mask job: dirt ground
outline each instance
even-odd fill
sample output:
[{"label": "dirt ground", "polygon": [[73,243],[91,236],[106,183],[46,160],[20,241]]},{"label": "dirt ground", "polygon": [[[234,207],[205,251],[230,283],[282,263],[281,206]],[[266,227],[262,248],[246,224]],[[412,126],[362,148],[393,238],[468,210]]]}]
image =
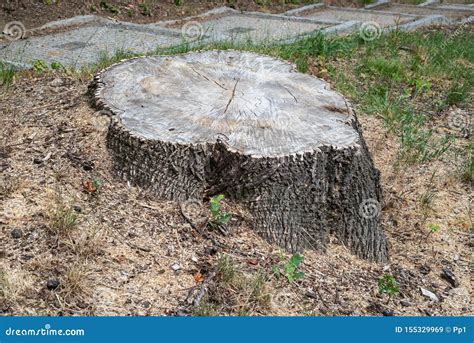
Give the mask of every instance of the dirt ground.
[{"label": "dirt ground", "polygon": [[[113,18],[123,21],[142,23],[149,23],[161,20],[174,19],[198,14],[219,6],[226,6],[245,11],[257,11],[273,13],[280,13],[303,5],[320,2],[316,0],[285,1],[281,0],[205,0],[137,0],[133,1],[127,0],[66,0],[3,0],[0,6],[0,28],[10,21],[19,21],[23,23],[27,30],[33,29],[52,21],[69,18],[74,16],[91,14]],[[326,0],[322,2],[331,5],[347,7],[361,7],[364,2],[349,0]],[[467,3],[472,2],[472,0],[452,0],[448,2]],[[393,2],[413,3],[413,0],[401,0]]]},{"label": "dirt ground", "polygon": [[[440,161],[400,168],[395,167],[397,140],[385,131],[379,118],[359,115],[365,138],[381,174],[385,200],[382,215],[383,225],[390,245],[391,263],[383,265],[360,260],[333,239],[326,253],[306,251],[301,269],[306,273],[304,279],[291,284],[272,275],[272,266],[289,256],[276,246],[270,245],[253,233],[247,213],[234,204],[225,203],[225,207],[233,216],[230,235],[224,237],[218,232],[208,232],[205,237],[197,233],[182,216],[178,203],[159,201],[144,190],[131,186],[115,176],[105,142],[108,120],[91,107],[88,92],[91,77],[78,78],[58,73],[41,75],[28,72],[16,76],[13,85],[0,92],[0,172],[0,196],[2,212],[0,218],[0,315],[174,315],[183,313],[189,294],[209,278],[219,256],[227,254],[245,275],[265,273],[265,291],[270,300],[265,308],[255,307],[244,313],[254,315],[472,315],[470,273],[471,187],[455,178],[451,156]],[[391,273],[400,284],[400,293],[392,298],[378,293],[378,280],[384,272]],[[435,293],[439,302],[421,295],[420,286]],[[442,277],[443,268],[455,276],[455,285]],[[436,130],[447,130],[446,118],[440,118]],[[428,224],[439,225],[439,232],[429,234]],[[219,314],[240,314],[234,308],[223,309]],[[91,183],[99,180],[102,187],[91,193]],[[421,207],[420,198],[430,196],[429,206]]]},{"label": "dirt ground", "polygon": [[[75,16],[93,14],[113,18],[124,21],[140,23],[149,23],[163,20],[195,15],[219,6],[229,6],[239,10],[252,11],[256,10],[275,13],[282,12],[302,5],[292,4],[289,0],[287,5],[284,1],[275,0],[269,1],[237,0],[233,1],[227,0],[213,0],[209,1],[195,0],[182,0],[181,2],[173,0],[157,1],[97,0],[80,1],[76,0],[61,1],[29,0],[7,1],[0,6],[0,24],[15,20],[23,23],[27,29],[38,27],[50,21],[69,18]],[[302,4],[313,2],[314,1],[301,1]]]}]

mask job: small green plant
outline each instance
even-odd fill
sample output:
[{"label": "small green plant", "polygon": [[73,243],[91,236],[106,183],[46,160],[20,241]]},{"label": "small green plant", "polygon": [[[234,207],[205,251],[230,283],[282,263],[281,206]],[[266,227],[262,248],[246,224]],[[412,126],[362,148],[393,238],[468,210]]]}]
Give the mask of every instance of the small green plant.
[{"label": "small green plant", "polygon": [[379,291],[380,294],[388,294],[390,297],[399,293],[399,286],[395,279],[391,274],[386,273],[379,279],[378,283]]},{"label": "small green plant", "polygon": [[299,266],[302,262],[304,258],[302,255],[296,254],[290,258],[290,260],[284,265],[284,269],[285,275],[290,283],[294,281],[299,280],[304,278],[304,272],[298,271],[297,270]]},{"label": "small green plant", "polygon": [[174,4],[177,6],[179,6],[183,5],[184,0],[174,0]]},{"label": "small green plant", "polygon": [[64,68],[62,64],[59,62],[53,61],[50,65],[51,69],[55,70],[59,70]]},{"label": "small green plant", "polygon": [[102,180],[98,178],[94,178],[92,181],[92,185],[96,190],[96,192],[99,192],[101,189],[103,185],[103,181]]},{"label": "small green plant", "polygon": [[118,14],[119,12],[119,11],[118,7],[117,7],[105,0],[101,0],[99,4],[101,8],[105,10],[111,12],[109,13]]},{"label": "small green plant", "polygon": [[221,210],[221,201],[225,198],[223,194],[218,194],[220,195],[215,196],[210,199],[210,207],[211,217],[208,223],[212,226],[218,226],[227,224],[231,217],[231,214]]},{"label": "small green plant", "polygon": [[440,229],[439,225],[433,224],[429,224],[428,226],[430,234],[435,233],[437,233]]},{"label": "small green plant", "polygon": [[436,233],[439,232],[440,228],[440,226],[436,224],[428,224],[428,230],[429,230],[426,236],[426,239],[428,239],[431,235]]},{"label": "small green plant", "polygon": [[287,278],[290,283],[300,280],[304,278],[304,272],[297,270],[305,257],[299,254],[295,254],[283,265],[283,269],[276,265],[272,267],[272,272],[278,276],[282,274]]},{"label": "small green plant", "polygon": [[144,3],[140,3],[138,6],[140,10],[140,13],[145,16],[152,16],[152,13],[147,2],[142,2]]},{"label": "small green plant", "polygon": [[42,60],[35,60],[33,64],[33,70],[39,73],[42,73],[48,70],[48,67],[46,63]]},{"label": "small green plant", "polygon": [[428,81],[420,79],[416,79],[414,82],[415,89],[415,93],[418,94],[420,94],[431,89],[431,83]]}]

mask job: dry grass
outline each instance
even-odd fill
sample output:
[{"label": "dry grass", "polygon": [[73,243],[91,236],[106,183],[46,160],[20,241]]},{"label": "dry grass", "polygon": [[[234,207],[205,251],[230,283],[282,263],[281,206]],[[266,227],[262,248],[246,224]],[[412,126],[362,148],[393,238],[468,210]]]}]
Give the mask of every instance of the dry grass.
[{"label": "dry grass", "polygon": [[55,209],[51,210],[50,215],[50,224],[48,227],[51,233],[55,235],[66,235],[76,227],[77,221],[77,215],[72,208],[60,203]]},{"label": "dry grass", "polygon": [[24,298],[28,296],[28,290],[30,290],[32,285],[32,280],[31,275],[19,268],[9,268],[5,263],[0,263],[0,314],[13,306],[23,306]]},{"label": "dry grass", "polygon": [[202,316],[211,315],[222,315],[226,314],[243,316],[248,315],[264,314],[269,311],[271,297],[268,284],[270,283],[269,277],[266,272],[262,270],[247,272],[242,267],[237,265],[230,255],[223,254],[216,260],[216,267],[217,273],[215,279],[211,281],[211,286],[205,298],[193,310],[193,314]]},{"label": "dry grass", "polygon": [[88,284],[88,279],[91,274],[91,272],[88,267],[84,264],[74,264],[69,266],[67,271],[62,279],[60,284],[60,288],[58,293],[66,302],[70,302],[79,297],[79,298],[87,294],[88,290],[90,290],[90,286]]}]

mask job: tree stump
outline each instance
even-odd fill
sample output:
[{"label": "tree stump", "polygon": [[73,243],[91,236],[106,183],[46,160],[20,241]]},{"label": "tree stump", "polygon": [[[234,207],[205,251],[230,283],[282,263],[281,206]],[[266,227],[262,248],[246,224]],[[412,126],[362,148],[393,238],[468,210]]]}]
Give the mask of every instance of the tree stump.
[{"label": "tree stump", "polygon": [[379,175],[373,164],[353,110],[341,95],[331,90],[326,82],[305,74],[298,73],[293,65],[280,60],[247,52],[229,51],[204,51],[175,56],[144,57],[123,61],[98,74],[95,79],[95,98],[97,106],[113,113],[107,137],[107,142],[117,173],[126,180],[151,190],[160,198],[181,201],[204,198],[222,193],[232,200],[244,204],[252,213],[254,229],[267,239],[293,252],[308,248],[324,250],[331,234],[355,254],[365,259],[384,261],[388,259],[387,245],[379,217],[381,198]]}]

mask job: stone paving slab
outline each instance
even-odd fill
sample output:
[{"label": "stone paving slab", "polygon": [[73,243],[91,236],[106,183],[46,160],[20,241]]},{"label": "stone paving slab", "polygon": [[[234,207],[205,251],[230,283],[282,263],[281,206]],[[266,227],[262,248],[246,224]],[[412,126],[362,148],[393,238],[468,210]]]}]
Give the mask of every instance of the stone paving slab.
[{"label": "stone paving slab", "polygon": [[[459,24],[473,21],[471,8],[458,6],[423,3],[424,7],[418,6],[387,4],[387,0],[379,0],[373,9],[348,9],[315,4],[289,11],[281,15],[237,11],[226,7],[217,8],[203,14],[183,19],[146,24],[119,22],[96,16],[81,16],[49,23],[29,32],[33,37],[0,44],[0,61],[6,62],[20,68],[31,68],[34,61],[41,60],[49,65],[53,62],[58,62],[65,66],[79,68],[95,63],[105,53],[110,55],[122,50],[142,54],[150,54],[161,48],[171,47],[184,43],[196,44],[223,41],[262,43],[289,43],[318,32],[325,34],[339,34],[357,30],[364,23],[377,22],[383,30],[392,30],[396,28],[407,30],[414,30],[427,25],[438,24]],[[62,32],[50,33],[51,29]],[[451,22],[447,17],[457,20]]]},{"label": "stone paving slab", "polygon": [[339,8],[328,6],[321,7],[318,7],[299,13],[292,12],[295,15],[318,20],[346,21],[351,20],[356,20],[362,22],[376,22],[382,27],[389,27],[414,21],[420,18],[420,16],[416,15],[392,13],[373,10]]},{"label": "stone paving slab", "polygon": [[42,60],[49,65],[53,62],[58,62],[65,66],[70,66],[79,68],[96,62],[101,54],[106,53],[112,54],[121,50],[127,50],[139,53],[151,53],[158,47],[168,47],[182,43],[182,37],[180,32],[163,28],[150,28],[135,24],[124,24],[109,22],[100,24],[94,24],[77,28],[67,31],[53,34],[14,41],[9,44],[0,44],[0,59],[8,62],[19,67],[27,67],[37,60]]},{"label": "stone paving slab", "polygon": [[406,23],[399,26],[395,26],[387,27],[382,30],[387,31],[400,30],[409,31],[413,31],[423,27],[435,25],[449,25],[453,24],[452,20],[451,20],[444,16],[440,15],[434,15],[430,16],[421,17],[417,20]]},{"label": "stone paving slab", "polygon": [[245,42],[255,43],[284,41],[293,38],[314,33],[319,30],[335,25],[341,24],[343,21],[329,20],[317,20],[279,15],[266,14],[255,12],[240,12],[233,10],[229,10],[225,12],[215,15],[203,15],[176,21],[158,23],[160,25],[181,30],[186,37],[188,28],[194,28],[194,30],[201,30],[204,38],[208,41],[222,41]]},{"label": "stone paving slab", "polygon": [[110,20],[96,15],[82,15],[50,22],[34,30],[39,31],[48,29],[65,28],[63,27],[76,26],[83,25],[91,23],[105,23],[110,22]]},{"label": "stone paving slab", "polygon": [[473,10],[461,9],[452,9],[440,7],[425,6],[423,7],[412,5],[393,4],[389,4],[384,6],[380,6],[374,9],[386,12],[397,13],[402,13],[417,15],[421,16],[438,15],[442,15],[449,18],[456,20],[461,20],[468,17],[473,14]]},{"label": "stone paving slab", "polygon": [[444,3],[442,4],[438,3],[434,3],[429,5],[426,7],[432,8],[448,10],[459,10],[474,11],[474,4],[467,5],[467,4]]},{"label": "stone paving slab", "polygon": [[378,0],[370,4],[365,5],[364,8],[369,10],[372,9],[376,8],[380,6],[383,6],[387,4],[390,4],[390,0]]}]

